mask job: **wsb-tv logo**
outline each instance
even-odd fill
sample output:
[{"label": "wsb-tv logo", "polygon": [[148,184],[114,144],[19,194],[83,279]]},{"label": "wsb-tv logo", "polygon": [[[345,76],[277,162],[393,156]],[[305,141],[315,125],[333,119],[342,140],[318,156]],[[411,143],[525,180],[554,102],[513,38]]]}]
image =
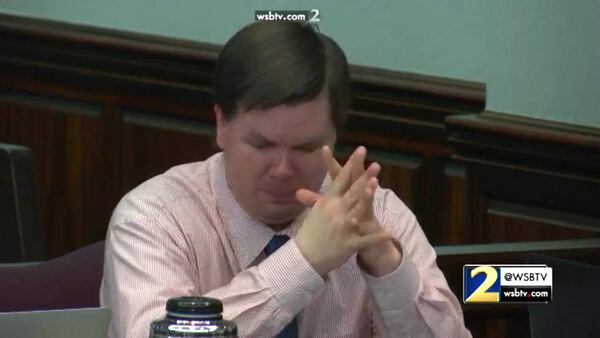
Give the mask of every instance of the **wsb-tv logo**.
[{"label": "wsb-tv logo", "polygon": [[463,266],[463,303],[499,303],[503,302],[512,303],[546,303],[552,301],[552,268],[545,265],[472,265],[471,264]]}]

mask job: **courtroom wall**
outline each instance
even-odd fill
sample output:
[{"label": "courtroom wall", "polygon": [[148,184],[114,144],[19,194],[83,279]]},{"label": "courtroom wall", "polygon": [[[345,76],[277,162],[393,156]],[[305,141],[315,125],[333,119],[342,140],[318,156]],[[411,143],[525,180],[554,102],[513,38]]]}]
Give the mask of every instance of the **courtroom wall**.
[{"label": "courtroom wall", "polygon": [[591,0],[571,1],[552,0],[543,2],[531,0],[485,1],[462,0],[452,1],[333,1],[254,1],[250,4],[244,1],[134,0],[127,1],[17,0],[2,0],[0,10],[74,22],[221,44],[239,28],[252,20],[254,9],[321,9],[321,30],[334,37],[347,52],[351,63],[403,71],[482,82],[488,84],[487,109],[515,114],[583,125],[600,126],[600,115],[596,102],[596,92],[600,85],[600,49],[596,43],[600,25],[600,2]]}]

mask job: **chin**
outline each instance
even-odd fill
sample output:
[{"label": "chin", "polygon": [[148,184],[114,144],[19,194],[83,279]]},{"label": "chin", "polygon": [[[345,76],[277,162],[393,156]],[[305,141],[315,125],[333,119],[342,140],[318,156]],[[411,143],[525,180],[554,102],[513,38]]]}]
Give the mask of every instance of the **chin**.
[{"label": "chin", "polygon": [[263,223],[268,224],[283,224],[290,223],[302,212],[303,208],[302,206],[298,206],[294,205],[295,206],[284,207],[279,207],[280,210],[270,210],[263,213],[262,214],[259,220]]}]

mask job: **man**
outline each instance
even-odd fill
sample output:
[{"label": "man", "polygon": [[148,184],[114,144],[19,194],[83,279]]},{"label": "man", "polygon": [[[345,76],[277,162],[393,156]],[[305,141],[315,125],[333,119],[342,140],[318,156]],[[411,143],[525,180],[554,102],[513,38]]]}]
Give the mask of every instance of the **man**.
[{"label": "man", "polygon": [[112,308],[111,337],[147,337],[150,321],[164,315],[164,305],[168,298],[185,295],[201,295],[220,299],[224,304],[224,317],[237,323],[241,337],[423,337],[427,336],[454,337],[471,336],[464,326],[460,306],[435,263],[435,254],[410,210],[389,190],[378,187],[377,178],[380,168],[376,162],[364,169],[366,149],[360,146],[342,168],[330,153],[350,102],[348,66],[344,54],[334,41],[301,24],[260,22],[249,25],[234,35],[225,45],[218,58],[214,85],[217,143],[222,150],[205,161],[178,166],[144,183],[126,195],[114,211],[107,235],[104,277],[101,290],[101,304]]}]

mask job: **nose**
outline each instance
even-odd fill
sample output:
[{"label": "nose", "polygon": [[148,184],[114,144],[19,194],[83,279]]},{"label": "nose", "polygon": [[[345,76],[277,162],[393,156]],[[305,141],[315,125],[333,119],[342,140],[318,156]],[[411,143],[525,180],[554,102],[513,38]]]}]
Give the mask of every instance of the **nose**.
[{"label": "nose", "polygon": [[293,174],[293,170],[289,153],[284,151],[278,154],[270,168],[269,174],[272,178],[279,179],[285,179],[291,177]]}]

